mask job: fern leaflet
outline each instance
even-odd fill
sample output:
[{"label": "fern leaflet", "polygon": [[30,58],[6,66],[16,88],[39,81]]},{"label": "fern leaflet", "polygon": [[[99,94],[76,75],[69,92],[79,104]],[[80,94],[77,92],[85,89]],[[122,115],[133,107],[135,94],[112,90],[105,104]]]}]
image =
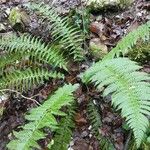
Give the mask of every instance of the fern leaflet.
[{"label": "fern leaflet", "polygon": [[106,138],[102,136],[99,132],[99,130],[102,126],[101,117],[98,111],[98,109],[94,104],[94,103],[90,101],[88,105],[88,117],[92,126],[92,131],[94,135],[97,139],[99,142],[99,148],[103,150],[114,150],[114,147],[112,143]]},{"label": "fern leaflet", "polygon": [[51,77],[52,78],[63,78],[64,76],[62,74],[54,72],[49,72],[48,70],[40,69],[34,69],[36,68],[32,69],[29,68],[25,70],[24,71],[20,70],[13,71],[12,73],[8,73],[5,75],[3,75],[0,81],[0,89],[4,89],[6,88],[19,90],[20,91],[32,89],[30,88],[33,87],[38,84],[43,83],[44,79],[48,79],[47,80]]},{"label": "fern leaflet", "polygon": [[73,104],[67,108],[67,112],[65,117],[62,118],[58,126],[58,130],[57,128],[56,133],[53,140],[54,140],[54,143],[52,147],[51,146],[51,150],[66,150],[68,146],[71,139],[72,133],[72,129],[75,128],[75,124],[73,118],[74,120],[75,110],[75,104]]},{"label": "fern leaflet", "polygon": [[7,66],[12,65],[13,63],[14,67],[17,63],[19,61],[25,58],[25,54],[24,56],[19,53],[14,53],[10,54],[5,54],[0,57],[0,75],[3,74],[3,73]]},{"label": "fern leaflet", "polygon": [[25,34],[18,37],[15,35],[13,35],[9,37],[1,37],[0,40],[0,48],[9,51],[10,53],[14,52],[18,52],[24,54],[28,53],[30,54],[32,58],[39,59],[37,60],[43,61],[54,66],[57,66],[66,69],[66,61],[60,53],[60,51],[53,46],[52,47],[48,46],[47,46],[39,39],[30,35],[25,35]]}]

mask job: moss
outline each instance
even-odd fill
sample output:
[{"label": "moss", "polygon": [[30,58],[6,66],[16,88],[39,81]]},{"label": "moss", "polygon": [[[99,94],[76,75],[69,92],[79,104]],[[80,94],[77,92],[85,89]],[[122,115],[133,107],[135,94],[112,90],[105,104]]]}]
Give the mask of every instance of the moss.
[{"label": "moss", "polygon": [[133,1],[134,0],[84,0],[86,3],[91,9],[92,10],[103,10],[108,9],[112,7],[117,8],[117,7],[124,8],[130,5]]},{"label": "moss", "polygon": [[128,55],[130,59],[143,63],[146,63],[150,61],[150,45],[149,41],[143,42],[144,41],[140,41],[138,42],[137,42],[136,46],[133,47],[132,51],[130,51]]}]

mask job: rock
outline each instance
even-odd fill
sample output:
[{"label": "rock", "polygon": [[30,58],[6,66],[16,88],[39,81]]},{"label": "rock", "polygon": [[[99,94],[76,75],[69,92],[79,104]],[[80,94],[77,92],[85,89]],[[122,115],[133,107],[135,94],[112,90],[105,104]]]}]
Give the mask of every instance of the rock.
[{"label": "rock", "polygon": [[5,4],[7,1],[8,0],[0,0],[0,4]]},{"label": "rock", "polygon": [[6,26],[5,28],[4,24],[0,23],[0,32],[2,32],[6,30]]},{"label": "rock", "polygon": [[99,38],[93,38],[92,40],[91,38],[89,45],[91,52],[92,53],[94,57],[98,59],[99,58],[103,58],[105,54],[109,53],[108,52],[108,49],[106,45],[102,42],[101,42]]},{"label": "rock", "polygon": [[9,19],[9,21],[12,25],[13,26],[18,23],[20,23],[18,24],[22,23],[21,19],[21,15],[20,11],[18,7],[15,7],[17,8],[13,8],[10,12]]},{"label": "rock", "polygon": [[88,136],[88,132],[87,131],[83,131],[81,134],[82,139],[83,138]]},{"label": "rock", "polygon": [[6,15],[9,15],[10,13],[10,8],[7,8],[5,11]]},{"label": "rock", "polygon": [[108,8],[106,7],[117,6],[123,7],[128,6],[135,0],[81,0],[86,3],[86,5],[90,6],[94,9],[98,10]]},{"label": "rock", "polygon": [[26,12],[17,7],[16,7],[14,8],[10,11],[10,13],[9,18],[8,18],[11,25],[18,30],[23,30],[24,26],[28,26],[30,23],[30,18],[26,13]]},{"label": "rock", "polygon": [[14,4],[18,4],[22,1],[20,0],[14,0],[13,2]]},{"label": "rock", "polygon": [[9,95],[5,95],[7,94],[3,95],[0,95],[0,120],[1,118],[1,117],[5,108],[5,106],[4,106],[6,101],[9,99]]}]

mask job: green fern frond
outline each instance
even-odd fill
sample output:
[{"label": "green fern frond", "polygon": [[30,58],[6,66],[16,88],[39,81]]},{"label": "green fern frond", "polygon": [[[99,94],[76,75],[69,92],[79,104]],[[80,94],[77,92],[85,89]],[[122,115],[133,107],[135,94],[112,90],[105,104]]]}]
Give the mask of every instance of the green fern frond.
[{"label": "green fern frond", "polygon": [[112,104],[119,109],[121,109],[122,115],[124,117],[125,117],[127,122],[129,126],[133,131],[134,135],[137,145],[137,147],[139,147],[142,141],[145,132],[149,124],[149,122],[146,116],[146,115],[150,115],[150,84],[144,81],[146,81],[150,80],[150,78],[147,74],[142,72],[140,72],[136,71],[142,67],[139,66],[134,62],[126,58],[117,58],[115,59],[108,60],[100,62],[99,62],[95,64],[88,70],[83,74],[83,81],[87,82],[91,81],[95,83],[95,85],[99,88],[103,88],[101,87],[106,86],[106,88],[104,91],[104,96],[109,95],[107,94],[112,94]]},{"label": "green fern frond", "polygon": [[32,58],[39,59],[37,60],[43,61],[51,65],[66,69],[66,65],[67,63],[66,61],[60,53],[61,52],[54,47],[55,46],[49,47],[51,46],[46,46],[39,38],[33,37],[30,35],[25,34],[18,37],[15,35],[13,35],[9,37],[1,37],[0,40],[0,48],[6,50],[11,53],[14,52],[18,52],[23,54],[28,53],[30,54]]},{"label": "green fern frond", "polygon": [[114,58],[115,56],[118,57],[120,56],[120,54],[124,55],[128,53],[130,49],[132,52],[131,48],[132,49],[135,44],[136,46],[137,41],[141,39],[145,41],[149,41],[150,39],[150,21],[148,21],[148,22],[140,26],[136,29],[131,32],[124,37],[122,39],[120,42],[118,42],[117,46],[110,51],[103,59],[103,60],[110,59]]},{"label": "green fern frond", "polygon": [[23,59],[24,57],[25,59],[25,56],[20,54],[21,53],[14,53],[10,54],[7,54],[1,55],[0,60],[0,75],[3,74],[3,73],[5,69],[8,65],[12,65],[13,63],[13,65],[17,64],[17,62]]},{"label": "green fern frond", "polygon": [[114,146],[113,145],[108,139],[104,137],[100,134],[99,130],[102,126],[101,117],[98,111],[97,105],[96,107],[92,101],[90,101],[88,105],[87,112],[88,110],[88,117],[90,121],[90,123],[92,126],[92,131],[94,135],[97,139],[99,142],[99,148],[103,150],[114,150]]},{"label": "green fern frond", "polygon": [[54,140],[54,144],[52,145],[51,150],[67,150],[67,148],[71,139],[72,135],[72,129],[76,128],[75,127],[74,117],[75,113],[75,108],[76,110],[75,104],[72,104],[72,105],[68,107],[66,113],[67,111],[66,116],[63,117],[60,122],[58,126],[58,130],[57,128],[56,133],[53,139]]},{"label": "green fern frond", "polygon": [[82,60],[83,58],[83,49],[81,48],[83,40],[83,35],[82,35],[80,30],[72,25],[69,24],[69,19],[66,17],[62,18],[57,14],[56,10],[47,5],[40,4],[36,4],[34,3],[29,6],[31,9],[39,11],[44,18],[48,19],[52,24],[52,36],[53,36],[55,40],[60,39],[62,40],[59,42],[63,44],[67,54],[69,50],[69,54],[74,55],[74,59],[77,60]]},{"label": "green fern frond", "polygon": [[22,130],[18,132],[14,132],[16,139],[11,141],[7,146],[9,150],[29,150],[33,148],[41,149],[39,148],[41,147],[37,144],[37,140],[45,138],[46,134],[40,130],[45,127],[49,127],[52,129],[58,128],[57,127],[58,124],[55,117],[54,116],[55,114],[59,115],[58,112],[58,110],[60,114],[61,116],[61,111],[59,111],[59,109],[63,106],[70,105],[74,98],[73,97],[73,92],[77,89],[78,85],[77,84],[73,85],[69,84],[70,85],[66,85],[56,91],[55,94],[50,97],[40,106],[36,108],[32,109],[28,115],[26,115],[26,119],[30,122],[23,126],[23,130]]},{"label": "green fern frond", "polygon": [[30,89],[36,85],[41,84],[43,83],[44,79],[48,80],[50,78],[63,78],[64,76],[62,74],[54,72],[49,72],[48,70],[40,69],[34,69],[36,68],[32,69],[29,68],[25,70],[24,71],[18,70],[11,72],[13,73],[7,73],[5,76],[4,74],[0,80],[0,89],[15,89],[21,91]]}]

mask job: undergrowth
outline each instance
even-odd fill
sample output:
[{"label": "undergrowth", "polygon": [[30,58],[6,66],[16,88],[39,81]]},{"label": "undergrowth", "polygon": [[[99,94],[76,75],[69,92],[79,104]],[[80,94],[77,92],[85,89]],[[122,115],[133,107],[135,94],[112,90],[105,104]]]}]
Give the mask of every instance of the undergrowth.
[{"label": "undergrowth", "polygon": [[[27,8],[35,11],[39,13],[39,18],[46,19],[49,21],[53,38],[52,43],[46,43],[38,37],[26,34],[14,35],[7,37],[0,37],[0,47],[1,51],[0,64],[0,93],[5,94],[15,91],[20,93],[27,92],[31,89],[34,89],[48,81],[52,78],[58,78],[64,81],[65,73],[67,74],[68,69],[68,65],[70,61],[78,62],[86,59],[84,55],[84,50],[82,46],[84,39],[83,33],[79,28],[72,25],[67,17],[62,18],[57,13],[55,9],[43,4],[38,4],[34,3]],[[119,41],[116,47],[111,50],[102,60],[94,64],[81,75],[82,82],[88,86],[88,82],[92,82],[100,90],[104,88],[103,92],[103,96],[111,95],[111,102],[114,108],[115,109],[120,111],[122,116],[126,121],[129,127],[133,132],[136,148],[143,144],[145,135],[147,134],[147,130],[149,126],[149,121],[148,116],[150,116],[150,86],[149,82],[150,78],[148,74],[140,71],[143,68],[135,62],[123,56],[127,57],[129,52],[132,52],[133,46],[137,44],[138,40],[140,40],[148,42],[150,38],[150,21],[149,21],[128,34]],[[47,134],[41,129],[49,128],[54,135],[47,146],[51,149],[63,150],[67,149],[70,140],[72,136],[72,130],[74,127],[74,115],[77,108],[74,108],[73,101],[73,92],[77,90],[78,85],[65,84],[64,86],[59,88],[53,95],[50,95],[44,103],[39,105],[37,108],[33,108],[25,115],[27,122],[26,124],[19,128],[19,130],[13,132],[14,138],[6,147],[11,150],[27,150],[35,148],[40,149],[38,141],[45,138]],[[100,146],[105,147],[102,149],[107,149],[112,146],[110,141],[100,135],[98,130],[101,125],[100,114],[92,103],[90,103],[88,108],[89,116],[93,129],[92,129],[95,136],[100,142]],[[56,116],[61,116],[60,119]]]},{"label": "undergrowth", "polygon": [[98,109],[96,105],[94,105],[94,104],[91,100],[88,105],[88,117],[92,126],[92,132],[96,138],[99,142],[99,148],[103,150],[114,150],[114,147],[111,141],[110,141],[105,137],[102,136],[100,132],[100,128],[102,127],[102,122],[101,118],[102,119]]}]

